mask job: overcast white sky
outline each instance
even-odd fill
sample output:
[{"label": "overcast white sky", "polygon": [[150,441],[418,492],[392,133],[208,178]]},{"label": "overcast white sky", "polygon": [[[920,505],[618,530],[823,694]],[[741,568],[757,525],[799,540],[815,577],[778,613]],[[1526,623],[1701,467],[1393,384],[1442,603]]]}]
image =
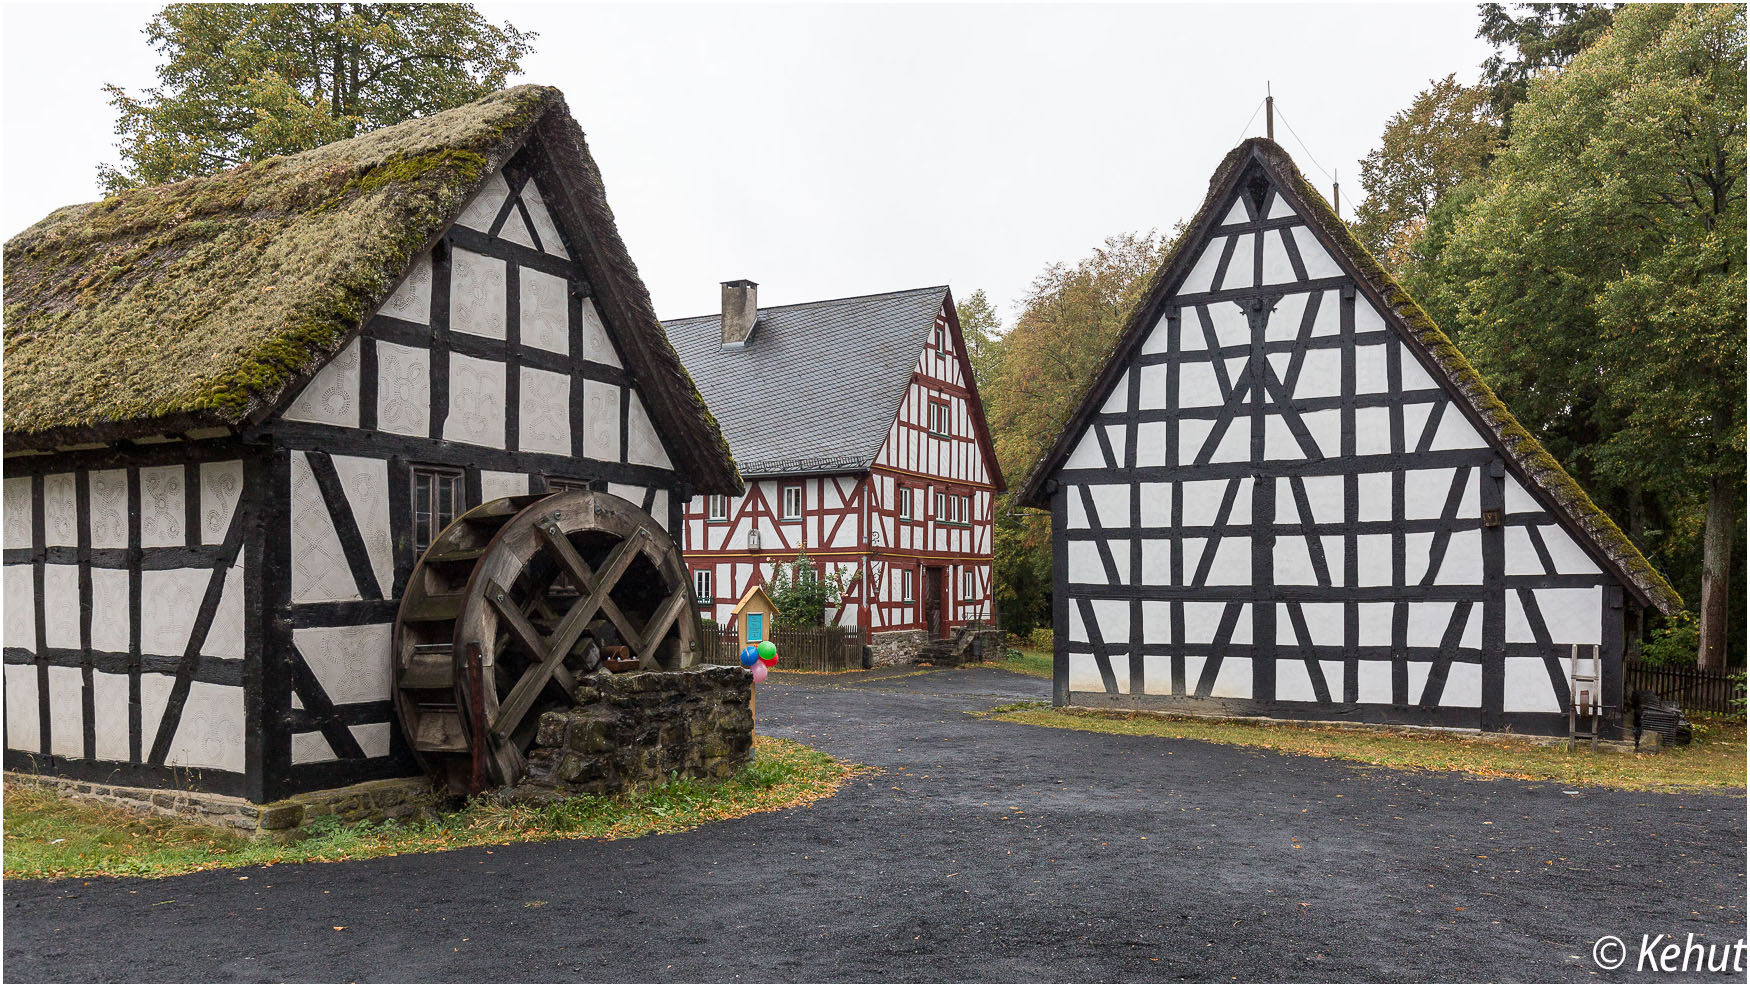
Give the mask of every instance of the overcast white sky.
[{"label": "overcast white sky", "polygon": [[[1050,262],[1076,260],[1112,233],[1172,227],[1200,203],[1210,171],[1243,135],[1263,133],[1263,114],[1244,130],[1269,81],[1304,150],[1278,119],[1277,136],[1321,189],[1330,184],[1317,166],[1341,173],[1347,217],[1360,159],[1375,143],[1386,119],[1432,79],[1453,71],[1471,80],[1489,49],[1476,38],[1473,5],[1295,5],[1023,6],[1013,5],[705,6],[482,3],[485,14],[541,33],[522,80],[560,86],[589,137],[623,234],[663,318],[714,312],[721,280],[746,277],[761,282],[761,303],[779,304],[948,282],[961,298],[982,286],[1011,320],[1031,279]],[[60,205],[96,198],[95,166],[114,157],[113,114],[100,87],[110,81],[134,90],[152,83],[156,57],[140,33],[157,4],[56,4],[5,6],[0,234],[9,237]]]}]

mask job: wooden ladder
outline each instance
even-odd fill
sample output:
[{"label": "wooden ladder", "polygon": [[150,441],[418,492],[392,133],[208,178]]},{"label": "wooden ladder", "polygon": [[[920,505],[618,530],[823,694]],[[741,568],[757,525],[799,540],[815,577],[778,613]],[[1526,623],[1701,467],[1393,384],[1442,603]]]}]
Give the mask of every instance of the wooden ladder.
[{"label": "wooden ladder", "polygon": [[1570,672],[1571,700],[1569,710],[1569,751],[1574,750],[1577,742],[1581,740],[1589,741],[1591,750],[1596,753],[1598,747],[1598,725],[1602,710],[1600,691],[1602,671],[1599,645],[1592,645],[1589,674],[1582,674],[1581,645],[1571,645]]}]

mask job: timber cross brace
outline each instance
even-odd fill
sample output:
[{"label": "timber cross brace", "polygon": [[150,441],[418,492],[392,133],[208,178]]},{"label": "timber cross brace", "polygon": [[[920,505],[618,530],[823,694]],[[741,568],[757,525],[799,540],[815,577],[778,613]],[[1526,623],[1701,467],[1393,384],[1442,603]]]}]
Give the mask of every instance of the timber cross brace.
[{"label": "timber cross brace", "polygon": [[423,764],[459,794],[517,782],[542,712],[570,706],[580,678],[607,666],[603,651],[621,641],[635,658],[637,670],[671,670],[695,663],[700,631],[685,570],[674,542],[646,512],[620,498],[596,491],[570,491],[552,495],[504,498],[473,509],[443,531],[420,561],[408,583],[395,630],[396,701],[410,746]]}]

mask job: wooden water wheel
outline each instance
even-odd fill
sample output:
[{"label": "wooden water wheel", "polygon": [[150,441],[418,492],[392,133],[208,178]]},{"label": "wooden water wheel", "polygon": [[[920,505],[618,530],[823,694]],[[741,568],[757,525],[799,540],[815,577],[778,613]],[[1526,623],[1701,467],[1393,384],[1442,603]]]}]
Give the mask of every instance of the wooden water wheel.
[{"label": "wooden water wheel", "polygon": [[404,735],[419,762],[458,795],[519,781],[541,712],[570,706],[578,678],[605,666],[609,671],[680,668],[697,663],[701,630],[684,564],[673,540],[653,518],[626,500],[599,491],[569,491],[498,499],[473,508],[446,528],[416,564],[401,602],[394,630],[394,696]]}]

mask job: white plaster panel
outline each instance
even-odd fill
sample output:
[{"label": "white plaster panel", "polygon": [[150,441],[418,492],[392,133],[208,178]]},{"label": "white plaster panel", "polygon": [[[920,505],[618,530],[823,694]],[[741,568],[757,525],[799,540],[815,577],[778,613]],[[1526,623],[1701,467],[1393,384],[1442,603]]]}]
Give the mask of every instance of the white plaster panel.
[{"label": "white plaster panel", "polygon": [[1236,301],[1211,304],[1208,308],[1218,345],[1224,347],[1251,344],[1251,330],[1249,321],[1244,308]]},{"label": "white plaster panel", "polygon": [[1365,704],[1390,704],[1393,698],[1392,687],[1392,662],[1388,661],[1365,660],[1357,662],[1357,702]]},{"label": "white plaster panel", "polygon": [[1169,330],[1170,324],[1167,317],[1163,316],[1150,331],[1143,344],[1141,350],[1141,354],[1163,354],[1169,352],[1170,345]]},{"label": "white plaster panel", "polygon": [[1369,534],[1356,537],[1358,586],[1386,586],[1392,584],[1392,540],[1389,534]]},{"label": "white plaster panel", "polygon": [[1553,683],[1544,660],[1538,657],[1508,656],[1504,661],[1503,712],[1563,712]]},{"label": "white plaster panel", "polygon": [[241,659],[245,657],[244,565],[239,564],[231,567],[226,573],[220,600],[215,610],[213,620],[201,650],[201,654],[228,659]]},{"label": "white plaster panel", "polygon": [[1380,314],[1367,299],[1364,295],[1357,294],[1355,308],[1355,332],[1364,333],[1381,331],[1386,328],[1386,324]]},{"label": "white plaster panel", "polygon": [[424,437],[430,434],[430,355],[428,350],[380,341],[376,343],[378,364],[378,430],[397,434]]},{"label": "white plaster panel", "polygon": [[1291,229],[1309,279],[1318,279],[1339,276],[1343,271],[1318,242],[1315,236],[1309,228],[1304,226],[1295,226]]},{"label": "white plaster panel", "polygon": [[1213,363],[1199,362],[1183,364],[1180,369],[1179,381],[1178,408],[1193,408],[1219,406],[1225,401]]},{"label": "white plaster panel", "polygon": [[1345,689],[1345,662],[1338,660],[1320,660],[1319,665],[1322,672],[1330,695],[1334,702],[1341,702],[1346,694]]},{"label": "white plaster panel", "polygon": [[1391,433],[1389,408],[1357,408],[1354,413],[1356,430],[1355,445],[1357,455],[1375,455],[1391,453]]},{"label": "white plaster panel", "polygon": [[294,644],[333,703],[352,703],[385,700],[391,697],[391,623],[319,628],[295,628],[293,632]]},{"label": "white plaster panel", "polygon": [[1089,521],[1083,505],[1083,501],[1079,485],[1065,485],[1064,489],[1068,514],[1067,525],[1069,529],[1085,529],[1089,527]]},{"label": "white plaster panel", "polygon": [[1185,695],[1193,695],[1201,678],[1203,668],[1207,660],[1205,656],[1199,655],[1187,655],[1183,657]]},{"label": "white plaster panel", "polygon": [[1316,694],[1311,676],[1306,664],[1303,660],[1277,659],[1276,663],[1275,686],[1275,699],[1283,701],[1316,702]]},{"label": "white plaster panel", "polygon": [[45,546],[76,546],[78,531],[76,480],[72,473],[60,473],[45,476],[43,486],[44,508],[44,530]]},{"label": "white plaster panel", "polygon": [[1273,194],[1270,198],[1270,204],[1265,217],[1271,219],[1285,218],[1297,215],[1280,194]]},{"label": "white plaster panel", "polygon": [[1108,465],[1099,446],[1098,440],[1092,427],[1086,430],[1066,461],[1065,469],[1101,468]]},{"label": "white plaster panel", "polygon": [[536,249],[536,244],[518,210],[512,209],[507,215],[505,222],[500,228],[498,237],[531,249]]},{"label": "white plaster panel", "polygon": [[1302,420],[1315,444],[1325,456],[1335,456],[1341,451],[1341,414],[1336,408],[1328,410],[1309,412],[1302,415]]},{"label": "white plaster panel", "polygon": [[1303,459],[1307,458],[1307,452],[1289,426],[1288,422],[1284,417],[1272,415],[1265,417],[1265,435],[1264,460],[1282,460]]},{"label": "white plaster panel", "polygon": [[1429,601],[1425,602],[1410,602],[1406,639],[1407,645],[1411,647],[1438,647],[1442,642],[1456,604],[1450,601]]},{"label": "white plaster panel", "polygon": [[519,307],[521,342],[553,353],[570,354],[570,336],[568,312],[569,288],[564,279],[530,267],[521,267],[519,273]]},{"label": "white plaster panel", "polygon": [[1068,687],[1071,691],[1094,692],[1105,692],[1105,686],[1094,656],[1090,653],[1071,652],[1068,656]]},{"label": "white plaster panel", "polygon": [[388,755],[390,745],[391,723],[383,723],[355,724],[349,728],[355,740],[366,757],[379,757]]},{"label": "white plaster panel", "polygon": [[141,575],[141,649],[146,654],[168,656],[182,656],[188,648],[190,634],[212,575],[209,569],[186,568],[167,570],[146,570]]},{"label": "white plaster panel", "polygon": [[[1582,588],[1541,588],[1534,591],[1537,606],[1553,643],[1559,647],[1575,644],[1590,645],[1600,643],[1602,619],[1602,587],[1586,587]],[[1530,642],[1534,639],[1526,617],[1518,602],[1518,593],[1509,593],[1507,640],[1511,642]]]},{"label": "white plaster panel", "polygon": [[344,427],[358,427],[359,417],[360,341],[355,337],[317,371],[283,414],[288,420],[326,424]]},{"label": "white plaster panel", "polygon": [[622,366],[599,313],[592,299],[584,298],[581,303],[580,351],[587,361],[615,367]]},{"label": "white plaster panel", "polygon": [[1389,390],[1387,371],[1387,349],[1385,345],[1354,346],[1356,389],[1358,395],[1385,393]]},{"label": "white plaster panel", "polygon": [[1505,528],[1505,574],[1510,575],[1544,575],[1544,567],[1536,552],[1535,547],[1525,526],[1508,524]]},{"label": "white plaster panel", "polygon": [[240,772],[245,768],[244,749],[245,706],[242,688],[201,682],[192,682],[181,717],[166,758],[166,764],[193,767],[203,767]]},{"label": "white plaster panel", "polygon": [[174,685],[175,675],[156,673],[141,673],[140,680],[141,716],[143,753],[149,753],[162,723],[167,702]]},{"label": "white plaster panel", "polygon": [[1139,542],[1141,557],[1141,577],[1143,585],[1171,585],[1171,541],[1164,539],[1144,539]]},{"label": "white plaster panel", "polygon": [[1172,483],[1156,482],[1147,482],[1139,484],[1140,509],[1141,523],[1143,527],[1166,527],[1171,524],[1173,497],[1173,487]]},{"label": "white plaster panel", "polygon": [[292,603],[361,599],[360,594],[347,563],[331,518],[304,453],[295,450],[291,457],[291,563]]},{"label": "white plaster panel", "polygon": [[564,375],[523,366],[520,372],[518,440],[522,450],[550,453],[569,456],[571,450],[570,415],[570,378]]},{"label": "white plaster panel", "polygon": [[129,677],[125,674],[93,671],[93,705],[94,709],[95,757],[100,760],[115,761],[130,761],[129,710],[130,695]]},{"label": "white plaster panel", "polygon": [[451,353],[449,366],[450,407],[444,430],[444,439],[503,449],[505,436],[505,364]]},{"label": "white plaster panel", "polygon": [[[1122,413],[1128,409],[1129,375],[1125,374],[1119,377],[1117,382],[1110,392],[1100,410],[1105,413]],[[1146,375],[1151,371],[1164,371],[1164,367],[1158,365],[1142,368],[1142,373]]]},{"label": "white plaster panel", "polygon": [[333,752],[322,733],[318,731],[293,733],[291,740],[292,763],[296,764],[315,763],[337,760],[337,756]]},{"label": "white plaster panel", "polygon": [[481,495],[483,503],[505,497],[527,494],[530,488],[529,477],[525,474],[486,470],[481,471]]},{"label": "white plaster panel", "polygon": [[[1145,366],[1139,369],[1139,385],[1137,399],[1139,410],[1163,410],[1169,406],[1169,396],[1167,392],[1167,366],[1158,364]],[[1121,378],[1121,386],[1114,391],[1114,397],[1121,402],[1118,407],[1110,409],[1115,412],[1125,411],[1126,407],[1122,402],[1128,401],[1128,394],[1120,395],[1118,391],[1128,391],[1128,377]]]},{"label": "white plaster panel", "polygon": [[4,646],[10,648],[23,648],[35,654],[36,648],[34,571],[30,564],[4,566]]},{"label": "white plaster panel", "polygon": [[141,501],[141,545],[147,547],[179,546],[185,543],[184,471],[182,466],[145,467],[139,470]]},{"label": "white plaster panel", "polygon": [[666,469],[672,467],[671,461],[639,395],[634,391],[630,396],[628,415],[627,447],[627,461],[634,464],[648,465]]},{"label": "white plaster panel", "polygon": [[413,262],[406,276],[381,309],[381,314],[404,321],[424,325],[430,324],[430,305],[432,281],[432,266],[430,252],[420,254]]},{"label": "white plaster panel", "polygon": [[1558,573],[1565,574],[1594,574],[1601,571],[1592,559],[1562,527],[1554,525],[1543,525],[1538,528]]},{"label": "white plaster panel", "polygon": [[1428,417],[1434,406],[1431,402],[1405,403],[1402,410],[1404,421],[1405,451],[1412,451],[1417,447]]},{"label": "white plaster panel", "polygon": [[1225,245],[1226,237],[1212,237],[1204,247],[1192,269],[1180,286],[1177,294],[1195,294],[1209,291],[1211,283]]},{"label": "white plaster panel", "polygon": [[452,250],[450,294],[450,330],[503,340],[506,335],[507,293],[507,263],[502,260],[459,248]]},{"label": "white plaster panel", "polygon": [[[1230,480],[1202,480],[1182,482],[1180,492],[1182,499],[1182,523],[1187,526],[1205,526],[1214,524]],[[1251,515],[1251,477],[1239,478],[1233,505],[1229,515],[1229,523],[1244,523]]]},{"label": "white plaster panel", "polygon": [[1165,422],[1154,421],[1137,423],[1137,453],[1136,466],[1141,467],[1163,466],[1167,464],[1168,453]]},{"label": "white plaster panel", "polygon": [[[1185,625],[1183,630],[1185,644],[1204,644],[1213,642],[1224,612],[1229,604],[1218,601],[1186,601],[1183,606],[1184,619]],[[1242,613],[1239,619],[1242,624],[1246,621],[1246,614]]]},{"label": "white plaster panel", "polygon": [[92,599],[91,648],[101,652],[126,653],[131,648],[129,575],[126,569],[95,568],[91,568]]},{"label": "white plaster panel", "polygon": [[1445,556],[1434,582],[1439,585],[1481,584],[1483,577],[1480,530],[1456,531],[1450,536]]},{"label": "white plaster panel", "polygon": [[1293,269],[1283,238],[1289,234],[1284,230],[1271,230],[1264,234],[1261,283],[1265,285],[1279,284],[1296,281],[1297,277]]},{"label": "white plaster panel", "polygon": [[1294,387],[1294,396],[1299,399],[1338,397],[1341,393],[1341,376],[1342,358],[1341,351],[1334,348],[1322,347],[1305,349],[1300,374]]},{"label": "white plaster panel", "polygon": [[1358,628],[1357,645],[1362,646],[1390,646],[1392,642],[1392,617],[1394,604],[1387,602],[1363,602],[1357,604]]},{"label": "white plaster panel", "polygon": [[1405,661],[1407,684],[1406,697],[1408,705],[1420,705],[1423,692],[1432,666],[1432,662],[1422,661]]},{"label": "white plaster panel", "polygon": [[1484,448],[1487,443],[1456,407],[1446,406],[1430,447],[1432,450],[1439,451],[1463,449]]},{"label": "white plaster panel", "polygon": [[1392,497],[1393,475],[1388,473],[1362,473],[1357,475],[1358,521],[1374,521],[1393,520]]},{"label": "white plaster panel", "polygon": [[83,684],[81,668],[50,666],[47,670],[48,675],[51,754],[62,757],[82,758],[84,753],[83,740]]},{"label": "white plaster panel", "polygon": [[1288,341],[1298,338],[1300,327],[1308,300],[1312,297],[1310,293],[1297,292],[1283,296],[1272,310],[1267,323],[1265,337],[1267,341]]},{"label": "white plaster panel", "polygon": [[570,259],[558,229],[535,182],[532,178],[525,185],[521,194],[523,203],[529,213],[535,229],[541,241],[541,248],[549,254],[566,259]]},{"label": "white plaster panel", "polygon": [[78,565],[44,565],[44,641],[48,648],[80,648]]},{"label": "white plaster panel", "polygon": [[1439,704],[1448,707],[1477,708],[1481,707],[1482,687],[1482,670],[1479,664],[1455,662],[1448,669],[1445,687],[1441,695]]},{"label": "white plaster panel", "polygon": [[1164,601],[1144,600],[1141,605],[1143,625],[1143,642],[1157,644],[1170,642],[1174,640],[1172,633],[1170,604]]},{"label": "white plaster panel", "polygon": [[586,458],[607,462],[621,462],[620,435],[620,405],[619,386],[583,378],[583,453]]},{"label": "white plaster panel", "polygon": [[1341,302],[1339,293],[1335,288],[1324,292],[1316,315],[1312,332],[1313,337],[1335,336],[1341,334]]},{"label": "white plaster panel", "polygon": [[[1249,426],[1236,419],[1223,424],[1221,434],[1209,457],[1210,463],[1243,462],[1249,458],[1250,446]],[[1189,465],[1195,462],[1205,443],[1213,423],[1187,419],[1180,422],[1180,463]]]},{"label": "white plaster panel", "polygon": [[4,508],[5,524],[4,547],[10,549],[18,548],[27,549],[33,548],[32,527],[32,480],[28,477],[12,477],[4,480]]},{"label": "white plaster panel", "polygon": [[202,463],[199,468],[201,505],[200,510],[201,539],[204,544],[218,544],[223,542],[240,498],[244,475],[242,461],[227,461]]},{"label": "white plaster panel", "polygon": [[[670,526],[669,511],[669,492],[665,489],[658,489],[653,494],[650,512],[652,516],[663,530],[668,531]],[[847,522],[845,528],[850,528],[854,522]],[[846,533],[841,530],[841,539]]]},{"label": "white plaster panel", "polygon": [[1276,541],[1272,555],[1274,583],[1281,585],[1315,585],[1317,580],[1310,553],[1303,537],[1281,536]]},{"label": "white plaster panel", "polygon": [[1228,656],[1223,659],[1210,691],[1210,696],[1220,698],[1251,698],[1253,683],[1252,659],[1248,657],[1240,657]]},{"label": "white plaster panel", "polygon": [[457,219],[457,224],[485,233],[489,231],[510,192],[509,187],[501,172],[494,172]]},{"label": "white plaster panel", "polygon": [[1104,427],[1109,447],[1115,460],[1114,465],[1122,461],[1128,437],[1128,429],[1126,425],[1105,425]]},{"label": "white plaster panel", "polygon": [[1087,488],[1095,506],[1098,522],[1103,526],[1109,528],[1128,528],[1130,524],[1130,498],[1131,488],[1126,484],[1095,484]]},{"label": "white plaster panel", "polygon": [[1219,225],[1227,225],[1244,224],[1250,222],[1250,217],[1246,210],[1245,200],[1242,198],[1235,201]]},{"label": "white plaster panel", "polygon": [[1529,494],[1516,477],[1510,474],[1505,478],[1504,491],[1504,509],[1507,514],[1542,511],[1542,506]]},{"label": "white plaster panel", "polygon": [[37,670],[34,665],[5,664],[4,669],[5,695],[5,717],[8,748],[41,754],[39,722],[39,700]]},{"label": "white plaster panel", "polygon": [[[1440,517],[1454,478],[1455,470],[1450,468],[1405,471],[1405,518],[1410,519],[1430,519]],[[1474,480],[1469,480],[1469,486],[1474,489]]]},{"label": "white plaster panel", "polygon": [[1250,586],[1252,582],[1252,539],[1245,537],[1229,537],[1220,539],[1207,577],[1206,586]]},{"label": "white plaster panel", "polygon": [[1407,391],[1436,389],[1438,385],[1421,363],[1406,347],[1400,347],[1400,371],[1402,388]]},{"label": "white plaster panel", "polygon": [[1251,287],[1254,283],[1253,233],[1243,233],[1232,238],[1236,243],[1220,288],[1225,289]]}]

